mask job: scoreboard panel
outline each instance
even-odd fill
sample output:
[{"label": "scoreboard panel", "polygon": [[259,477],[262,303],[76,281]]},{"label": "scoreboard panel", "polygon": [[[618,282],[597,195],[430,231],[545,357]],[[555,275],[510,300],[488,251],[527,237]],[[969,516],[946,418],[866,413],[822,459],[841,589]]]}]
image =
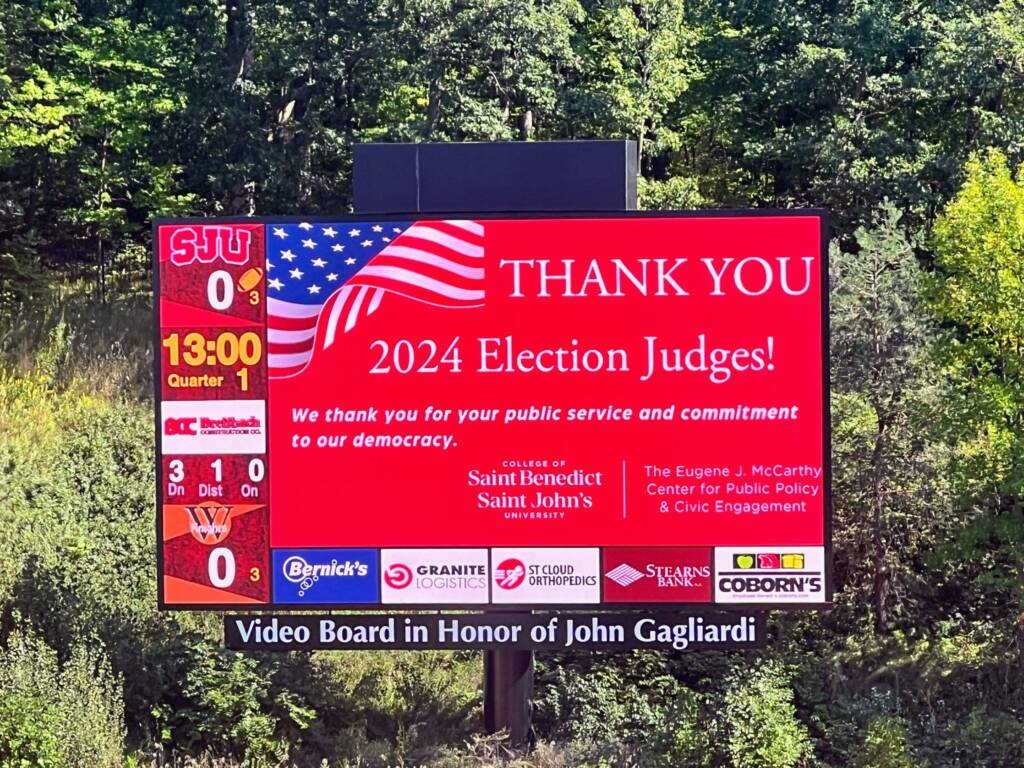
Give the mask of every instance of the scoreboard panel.
[{"label": "scoreboard panel", "polygon": [[738,212],[398,219],[386,218],[167,220],[154,223],[155,346],[160,604],[162,608],[455,607],[477,608],[706,606],[720,608],[815,607],[831,602],[830,563],[826,218],[821,211]]}]

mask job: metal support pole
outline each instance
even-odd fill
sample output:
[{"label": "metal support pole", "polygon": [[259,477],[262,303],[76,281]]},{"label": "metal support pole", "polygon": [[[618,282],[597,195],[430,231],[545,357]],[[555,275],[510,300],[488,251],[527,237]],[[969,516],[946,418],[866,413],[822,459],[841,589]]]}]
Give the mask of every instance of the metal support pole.
[{"label": "metal support pole", "polygon": [[507,730],[511,744],[523,747],[532,741],[532,723],[533,665],[534,655],[532,651],[512,650],[485,650],[484,661],[484,713],[485,729],[489,734]]},{"label": "metal support pole", "polygon": [[[394,144],[356,144],[353,153],[354,210],[358,213],[425,213],[430,214],[490,211],[505,212],[589,212],[635,210],[637,206],[637,146],[632,141],[566,141],[558,142],[505,142]],[[531,707],[533,688],[533,651],[503,649],[484,652],[484,717],[487,733],[507,731],[513,745],[525,745],[532,740]]]}]

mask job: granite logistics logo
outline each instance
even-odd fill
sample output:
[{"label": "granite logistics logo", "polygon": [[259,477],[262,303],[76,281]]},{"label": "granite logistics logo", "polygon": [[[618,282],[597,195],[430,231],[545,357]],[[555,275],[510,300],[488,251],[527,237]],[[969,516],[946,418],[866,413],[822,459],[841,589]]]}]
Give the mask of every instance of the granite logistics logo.
[{"label": "granite logistics logo", "polygon": [[307,549],[303,550],[273,550],[274,567],[277,576],[274,580],[274,601],[285,603],[300,603],[335,604],[376,602],[378,597],[377,580],[377,552],[371,549]]},{"label": "granite logistics logo", "polygon": [[715,553],[716,565],[715,601],[719,603],[753,603],[767,601],[817,603],[825,602],[825,572],[824,547],[797,548],[782,550],[765,548],[759,549],[717,548]]},{"label": "granite logistics logo", "polygon": [[381,594],[383,603],[420,604],[473,603],[488,603],[489,592],[487,551],[483,549],[384,549],[381,553]]},{"label": "granite logistics logo", "polygon": [[406,589],[412,582],[412,572],[410,568],[404,564],[396,563],[385,568],[383,572],[383,577],[386,585],[394,589]]}]

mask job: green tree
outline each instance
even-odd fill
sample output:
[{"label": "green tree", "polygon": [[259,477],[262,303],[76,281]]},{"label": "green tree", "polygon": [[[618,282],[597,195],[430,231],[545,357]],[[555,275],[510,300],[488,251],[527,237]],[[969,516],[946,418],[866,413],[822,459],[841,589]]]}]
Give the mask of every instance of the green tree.
[{"label": "green tree", "polygon": [[946,403],[946,424],[958,446],[954,476],[964,507],[975,507],[983,515],[964,530],[957,551],[982,567],[981,582],[997,589],[990,597],[1000,595],[1018,606],[1023,597],[1019,576],[1024,563],[1024,340],[1024,179],[1012,173],[1004,154],[994,150],[971,158],[963,187],[937,220],[934,231],[935,267],[932,302],[939,317],[952,328],[938,350],[954,389]]},{"label": "green tree", "polygon": [[900,212],[889,204],[881,209],[873,225],[855,231],[855,247],[847,251],[834,243],[830,255],[832,305],[831,318],[835,498],[839,555],[846,580],[843,605],[856,612],[870,606],[874,630],[885,633],[897,615],[907,619],[904,603],[915,582],[916,560],[935,540],[936,532],[949,518],[949,494],[942,475],[945,454],[937,435],[929,433],[929,422],[940,392],[938,370],[927,351],[938,330],[924,303],[925,277],[915,254],[916,244],[902,226]]}]

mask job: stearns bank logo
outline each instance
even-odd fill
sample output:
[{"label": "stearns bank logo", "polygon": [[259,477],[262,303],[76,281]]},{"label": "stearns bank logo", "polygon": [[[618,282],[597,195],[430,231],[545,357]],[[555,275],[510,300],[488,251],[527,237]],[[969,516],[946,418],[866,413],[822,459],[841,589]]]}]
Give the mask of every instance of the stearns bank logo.
[{"label": "stearns bank logo", "polygon": [[189,529],[191,534],[199,543],[207,545],[215,545],[227,538],[231,529],[231,514],[233,507],[215,502],[203,502],[196,505],[189,505],[185,507],[189,520]]},{"label": "stearns bank logo", "polygon": [[495,583],[499,588],[507,590],[515,589],[521,585],[525,579],[526,574],[526,570],[525,566],[521,560],[514,558],[510,558],[504,560],[496,566],[494,574]]},{"label": "stearns bank logo", "polygon": [[603,566],[605,581],[605,602],[710,602],[712,594],[711,548],[608,548],[603,551]]}]

